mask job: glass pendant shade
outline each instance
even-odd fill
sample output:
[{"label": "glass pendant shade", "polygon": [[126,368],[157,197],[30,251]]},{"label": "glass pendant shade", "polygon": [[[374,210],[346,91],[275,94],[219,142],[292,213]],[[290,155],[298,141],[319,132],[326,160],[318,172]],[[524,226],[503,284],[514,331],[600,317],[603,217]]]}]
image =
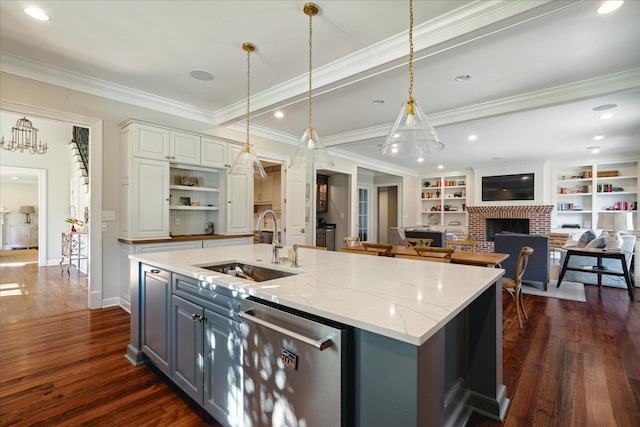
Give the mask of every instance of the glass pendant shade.
[{"label": "glass pendant shade", "polygon": [[444,145],[440,140],[435,130],[429,122],[427,117],[416,100],[411,99],[403,102],[401,110],[387,138],[380,151],[385,156],[401,158],[415,158],[430,154],[436,153],[444,149]]},{"label": "glass pendant shade", "polygon": [[236,158],[232,166],[231,171],[231,175],[248,175],[257,178],[266,178],[266,173],[261,163],[257,157],[255,152],[251,150],[249,145],[246,145]]},{"label": "glass pendant shade", "polygon": [[328,153],[320,141],[317,131],[313,128],[308,128],[304,133],[298,145],[294,154],[290,160],[289,164],[289,168],[296,169],[300,169],[304,168],[311,163],[318,169],[334,167],[335,165]]}]

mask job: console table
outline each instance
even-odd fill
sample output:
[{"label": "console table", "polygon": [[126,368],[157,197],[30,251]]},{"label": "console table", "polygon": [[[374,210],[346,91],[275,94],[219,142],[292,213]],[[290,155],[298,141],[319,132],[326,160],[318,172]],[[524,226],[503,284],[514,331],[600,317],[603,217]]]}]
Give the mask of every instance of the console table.
[{"label": "console table", "polygon": [[[569,248],[567,252],[557,283],[557,287],[559,287],[564,277],[566,271],[577,271],[598,274],[598,286],[601,286],[601,281],[602,275],[611,275],[624,277],[628,292],[631,301],[634,301],[633,286],[632,280],[630,275],[625,256],[630,254],[628,252],[618,251],[612,251],[604,249],[580,248]],[[568,267],[569,260],[572,255],[579,256],[592,257],[597,258],[597,266]],[[602,258],[615,259],[620,260],[623,273],[616,272],[603,268],[602,263]]]},{"label": "console table", "polygon": [[[60,263],[61,270],[64,271],[63,264],[65,258],[68,259],[67,272],[70,276],[70,268],[73,264],[78,270],[80,267],[80,261],[89,259],[86,255],[86,248],[88,233],[86,232],[71,232],[69,233],[62,233],[61,242],[61,249],[62,257]],[[77,265],[72,262],[77,260]]]},{"label": "console table", "polygon": [[38,248],[38,225],[24,224],[9,224],[8,231],[8,246],[13,249],[20,248]]}]

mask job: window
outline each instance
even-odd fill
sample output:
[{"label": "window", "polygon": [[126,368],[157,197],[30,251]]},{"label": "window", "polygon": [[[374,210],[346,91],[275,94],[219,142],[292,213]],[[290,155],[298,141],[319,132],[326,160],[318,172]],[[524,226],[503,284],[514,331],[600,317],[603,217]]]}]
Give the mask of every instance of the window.
[{"label": "window", "polygon": [[362,242],[367,241],[369,232],[370,202],[369,198],[370,196],[370,188],[360,187],[358,189],[358,236]]}]

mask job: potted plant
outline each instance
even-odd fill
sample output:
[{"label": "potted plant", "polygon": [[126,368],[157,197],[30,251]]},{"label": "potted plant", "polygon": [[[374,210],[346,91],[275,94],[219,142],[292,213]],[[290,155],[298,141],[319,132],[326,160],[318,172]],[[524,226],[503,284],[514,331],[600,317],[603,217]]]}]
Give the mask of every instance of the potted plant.
[{"label": "potted plant", "polygon": [[75,232],[80,231],[78,232],[83,232],[85,231],[85,227],[84,222],[74,218],[68,218],[64,221],[71,224],[71,232]]}]

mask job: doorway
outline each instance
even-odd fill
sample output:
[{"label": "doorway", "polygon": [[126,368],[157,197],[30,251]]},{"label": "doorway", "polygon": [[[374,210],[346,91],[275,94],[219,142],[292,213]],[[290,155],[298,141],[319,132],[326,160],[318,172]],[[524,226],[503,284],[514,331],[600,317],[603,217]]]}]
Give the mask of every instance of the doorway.
[{"label": "doorway", "polygon": [[383,187],[378,187],[378,242],[380,243],[389,244],[389,227],[398,227],[398,186],[385,186]]},{"label": "doorway", "polygon": [[[102,233],[102,156],[103,124],[101,120],[69,113],[63,112],[1,100],[0,105],[0,110],[15,114],[25,115],[31,117],[85,127],[90,130],[89,153],[89,163],[91,167],[89,173],[89,191],[91,195],[89,206],[89,211],[95,213],[91,215],[89,220],[88,277],[88,308],[93,309],[102,308],[103,302],[102,262],[103,258],[102,243],[103,238]],[[47,223],[42,220],[41,227],[47,227]],[[40,188],[46,189],[46,185]]]}]

